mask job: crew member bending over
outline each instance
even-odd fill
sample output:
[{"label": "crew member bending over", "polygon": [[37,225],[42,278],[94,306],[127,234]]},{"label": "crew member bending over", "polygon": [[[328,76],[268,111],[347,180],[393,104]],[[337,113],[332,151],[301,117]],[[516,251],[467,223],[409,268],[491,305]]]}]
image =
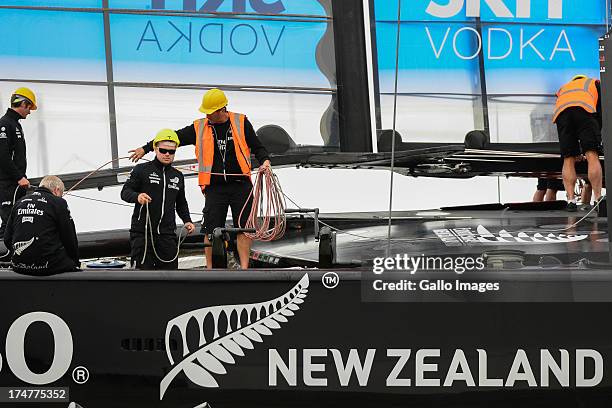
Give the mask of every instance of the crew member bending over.
[{"label": "crew member bending over", "polygon": [[563,160],[562,176],[568,200],[568,211],[576,211],[577,207],[574,189],[577,178],[575,167],[576,162],[584,155],[588,163],[588,178],[591,184],[594,197],[596,202],[600,199],[602,187],[602,170],[598,155],[603,153],[601,142],[601,111],[600,84],[599,80],[576,74],[571,81],[561,87],[557,93],[557,99],[553,119],[557,126],[561,153]]}]

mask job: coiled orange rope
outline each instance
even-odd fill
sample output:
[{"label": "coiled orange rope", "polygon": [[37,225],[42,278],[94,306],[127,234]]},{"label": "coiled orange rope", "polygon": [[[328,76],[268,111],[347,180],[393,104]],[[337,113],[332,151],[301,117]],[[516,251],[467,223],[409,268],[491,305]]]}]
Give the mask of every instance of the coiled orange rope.
[{"label": "coiled orange rope", "polygon": [[[285,212],[286,204],[285,197],[277,177],[272,171],[270,167],[261,166],[256,174],[252,190],[249,197],[253,196],[252,207],[246,223],[242,228],[251,228],[257,231],[254,233],[245,233],[246,236],[252,239],[260,241],[271,241],[279,239],[284,236],[286,225],[286,216]],[[243,207],[239,216],[239,220],[242,220],[242,215],[248,203],[248,198]]]}]

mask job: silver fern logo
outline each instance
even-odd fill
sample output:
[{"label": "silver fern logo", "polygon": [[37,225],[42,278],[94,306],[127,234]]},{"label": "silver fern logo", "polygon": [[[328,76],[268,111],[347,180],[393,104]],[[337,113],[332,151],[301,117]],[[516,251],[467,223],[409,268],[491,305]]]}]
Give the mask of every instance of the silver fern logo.
[{"label": "silver fern logo", "polygon": [[[195,310],[176,317],[168,322],[165,335],[165,340],[167,356],[173,367],[160,383],[160,400],[162,400],[170,384],[179,373],[183,372],[188,379],[202,387],[215,388],[219,386],[213,374],[222,375],[227,373],[225,366],[235,364],[234,356],[243,357],[245,349],[254,349],[254,344],[263,342],[262,336],[272,336],[272,330],[279,329],[300,307],[308,293],[309,279],[306,273],[294,287],[283,295],[269,301],[259,303],[215,306]],[[182,360],[175,363],[170,350],[170,332],[177,327],[182,339],[183,353]],[[187,329],[188,323],[193,317],[199,326],[199,344],[197,350],[189,350],[187,342]],[[211,338],[205,338],[204,329],[204,322],[207,316],[212,316],[214,323],[214,332]],[[223,314],[227,321],[227,334],[219,335],[218,328],[219,319]],[[233,328],[230,318],[234,312],[239,316],[246,312],[246,325],[241,328],[241,318],[237,319]]]},{"label": "silver fern logo", "polygon": [[471,246],[494,245],[506,245],[559,244],[575,242],[586,239],[589,236],[585,234],[574,235],[570,234],[552,234],[554,233],[543,234],[538,232],[528,234],[524,232],[513,233],[503,229],[496,235],[492,233],[482,225],[478,225],[475,232],[472,228],[433,229],[433,233],[447,246]]},{"label": "silver fern logo", "polygon": [[26,249],[32,245],[36,238],[34,237],[27,241],[25,241],[15,242],[13,246],[14,252],[17,255],[21,255]]}]

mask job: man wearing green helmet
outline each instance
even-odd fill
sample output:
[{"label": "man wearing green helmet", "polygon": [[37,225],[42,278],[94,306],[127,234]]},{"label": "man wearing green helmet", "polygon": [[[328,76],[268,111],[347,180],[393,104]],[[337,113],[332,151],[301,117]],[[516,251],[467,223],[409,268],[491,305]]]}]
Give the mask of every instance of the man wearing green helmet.
[{"label": "man wearing green helmet", "polygon": [[170,129],[161,129],[153,141],[156,157],[150,162],[140,164],[134,167],[121,192],[121,197],[124,201],[135,204],[130,231],[131,257],[132,265],[139,269],[177,269],[178,265],[177,251],[178,245],[176,230],[175,211],[184,223],[184,227],[189,235],[196,229],[191,220],[187,201],[185,197],[184,180],[183,174],[172,166],[176,150],[180,143],[177,133]]}]

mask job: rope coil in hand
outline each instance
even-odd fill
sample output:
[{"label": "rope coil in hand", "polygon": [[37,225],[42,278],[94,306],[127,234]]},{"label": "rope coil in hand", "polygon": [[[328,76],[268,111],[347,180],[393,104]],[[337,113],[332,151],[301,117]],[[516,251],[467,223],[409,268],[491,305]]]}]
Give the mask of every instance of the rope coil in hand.
[{"label": "rope coil in hand", "polygon": [[245,233],[246,236],[252,239],[260,241],[272,241],[283,237],[286,229],[286,216],[285,212],[286,204],[285,197],[277,177],[269,166],[261,166],[256,174],[252,190],[243,207],[238,218],[240,220],[250,198],[253,198],[251,211],[247,220],[246,225],[239,227],[256,229],[256,233]]}]

